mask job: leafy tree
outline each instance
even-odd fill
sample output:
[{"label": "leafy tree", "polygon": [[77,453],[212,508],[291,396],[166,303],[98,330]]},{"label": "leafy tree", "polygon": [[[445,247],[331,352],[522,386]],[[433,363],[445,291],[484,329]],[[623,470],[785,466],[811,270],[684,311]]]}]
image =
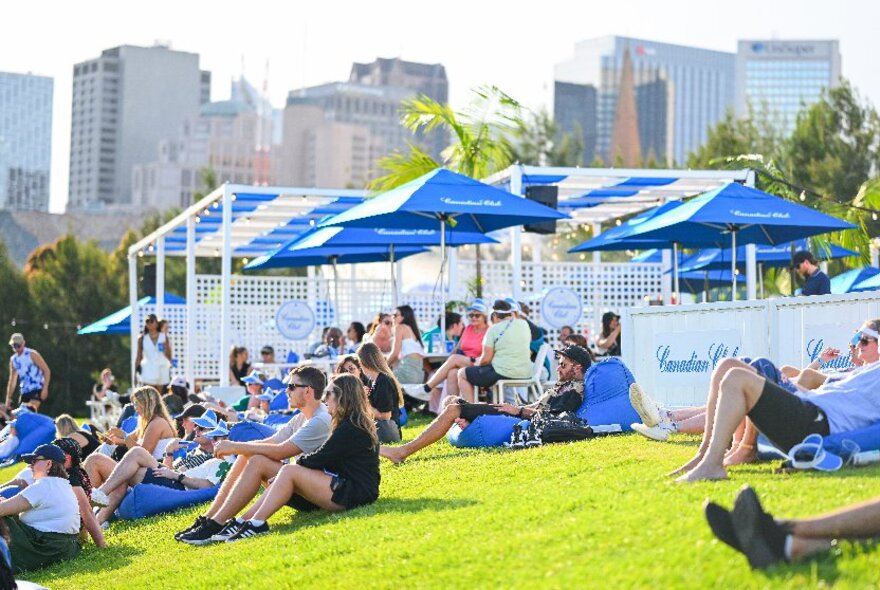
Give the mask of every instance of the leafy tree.
[{"label": "leafy tree", "polygon": [[709,169],[724,167],[724,159],[744,154],[760,155],[769,160],[778,159],[782,139],[778,123],[774,121],[765,104],[759,112],[750,107],[748,115],[742,118],[737,118],[732,111],[727,111],[724,118],[709,130],[707,141],[694,152],[690,153],[687,160],[688,167],[696,169]]},{"label": "leafy tree", "polygon": [[579,166],[583,163],[584,147],[582,138],[579,133],[575,135],[561,133],[550,115],[545,108],[535,113],[529,113],[521,120],[517,122],[517,126],[512,139],[512,159],[523,164],[546,166]]},{"label": "leafy tree", "polygon": [[[22,322],[27,320],[31,314],[30,300],[27,294],[28,290],[27,281],[9,254],[5,244],[0,238],[0,303],[0,324],[5,330],[0,336],[6,340],[11,333],[23,330]],[[7,382],[9,364],[7,358],[2,358],[0,362],[0,385],[5,388]]]}]

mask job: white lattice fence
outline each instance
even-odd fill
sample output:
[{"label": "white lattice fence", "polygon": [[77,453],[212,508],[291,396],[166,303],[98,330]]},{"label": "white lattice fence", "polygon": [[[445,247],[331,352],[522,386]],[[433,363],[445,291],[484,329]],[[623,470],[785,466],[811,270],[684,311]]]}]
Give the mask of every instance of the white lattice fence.
[{"label": "white lattice fence", "polygon": [[132,319],[139,328],[139,332],[143,330],[145,320],[148,314],[155,314],[168,322],[168,336],[172,345],[172,376],[179,374],[184,374],[185,366],[186,351],[188,344],[185,337],[186,321],[186,306],[178,304],[164,305],[161,315],[157,311],[157,305],[150,304],[138,307],[137,317]]}]

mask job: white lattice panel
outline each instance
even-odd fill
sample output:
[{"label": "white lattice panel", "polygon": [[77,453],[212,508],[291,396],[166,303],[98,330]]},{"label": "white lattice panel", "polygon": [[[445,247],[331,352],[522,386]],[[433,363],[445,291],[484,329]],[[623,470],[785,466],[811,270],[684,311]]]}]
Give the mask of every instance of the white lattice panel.
[{"label": "white lattice panel", "polygon": [[172,345],[172,368],[171,373],[172,377],[179,374],[183,376],[185,369],[186,350],[188,344],[185,337],[186,321],[186,305],[164,305],[161,314],[157,313],[157,305],[146,305],[138,307],[137,316],[134,321],[139,328],[139,332],[143,330],[145,320],[148,314],[155,314],[168,322],[168,336]]}]

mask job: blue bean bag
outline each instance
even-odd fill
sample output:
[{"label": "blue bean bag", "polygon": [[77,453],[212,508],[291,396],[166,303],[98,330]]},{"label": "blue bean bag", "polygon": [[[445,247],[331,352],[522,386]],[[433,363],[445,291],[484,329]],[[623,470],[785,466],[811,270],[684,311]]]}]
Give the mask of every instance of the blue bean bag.
[{"label": "blue bean bag", "polygon": [[178,490],[152,484],[140,484],[133,487],[123,500],[116,512],[117,518],[132,520],[138,519],[176,510],[212,500],[219,490],[219,486],[192,490]]},{"label": "blue bean bag", "polygon": [[275,429],[268,425],[250,421],[243,421],[234,424],[231,428],[229,434],[229,440],[237,442],[248,442],[265,439],[270,437],[277,433]]},{"label": "blue bean bag", "polygon": [[641,422],[641,419],[629,401],[629,386],[636,381],[631,372],[618,357],[610,357],[595,363],[589,368],[585,376],[584,402],[576,412],[577,416],[592,426],[618,424],[624,432],[632,431],[630,424]]},{"label": "blue bean bag", "polygon": [[121,423],[120,428],[129,435],[136,430],[137,426],[138,417],[136,414],[127,418]]},{"label": "blue bean bag", "polygon": [[20,492],[22,488],[15,486],[9,486],[0,490],[0,497],[7,499],[11,498]]},{"label": "blue bean bag", "polygon": [[454,424],[446,436],[450,444],[456,447],[463,448],[501,446],[504,442],[509,442],[515,425],[522,420],[514,416],[500,415],[486,415],[478,417],[463,430]]},{"label": "blue bean bag", "polygon": [[408,422],[408,415],[406,411],[405,407],[401,406],[400,409],[399,422],[399,426],[402,427]]},{"label": "blue bean bag", "polygon": [[[880,422],[863,428],[848,432],[832,434],[823,438],[823,446],[826,451],[841,456],[845,460],[849,458],[852,448],[845,440],[856,444],[860,452],[876,450],[880,450]],[[765,460],[787,459],[786,454],[788,450],[782,451],[773,445],[763,434],[759,434],[757,442],[758,459]]]},{"label": "blue bean bag", "polygon": [[265,418],[264,424],[271,426],[274,428],[279,428],[285,425],[293,418],[294,414],[271,414]]},{"label": "blue bean bag", "polygon": [[287,394],[282,392],[274,397],[270,403],[269,408],[270,411],[282,411],[288,409],[289,405]]},{"label": "blue bean bag", "polygon": [[20,442],[13,452],[4,457],[0,457],[1,461],[24,454],[33,452],[39,445],[51,443],[55,438],[55,427],[54,420],[48,416],[31,412],[23,412],[16,418],[15,429]]}]

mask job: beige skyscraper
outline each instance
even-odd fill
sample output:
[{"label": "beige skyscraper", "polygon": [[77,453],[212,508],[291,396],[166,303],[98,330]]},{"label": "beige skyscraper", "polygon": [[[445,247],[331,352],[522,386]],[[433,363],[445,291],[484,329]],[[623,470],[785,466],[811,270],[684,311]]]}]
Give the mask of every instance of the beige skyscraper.
[{"label": "beige skyscraper", "polygon": [[611,139],[611,150],[612,164],[622,158],[623,165],[627,167],[635,167],[639,165],[641,160],[641,150],[636,103],[635,85],[631,55],[628,48],[624,50],[623,63]]}]

